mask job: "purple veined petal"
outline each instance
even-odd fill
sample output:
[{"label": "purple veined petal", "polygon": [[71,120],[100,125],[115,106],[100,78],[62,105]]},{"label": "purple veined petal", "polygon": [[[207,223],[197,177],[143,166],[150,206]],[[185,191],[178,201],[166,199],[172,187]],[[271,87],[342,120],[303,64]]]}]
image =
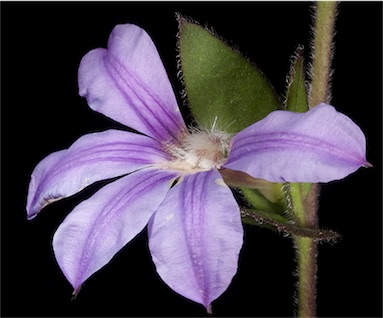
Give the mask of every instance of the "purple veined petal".
[{"label": "purple veined petal", "polygon": [[148,168],[133,173],[109,184],[102,188],[87,200],[79,204],[66,218],[55,233],[53,240],[53,246],[57,262],[65,276],[74,288],[75,292],[79,290],[83,282],[109,262],[118,251],[143,230],[152,215],[163,201],[177,175],[173,172]]},{"label": "purple veined petal", "polygon": [[166,284],[178,293],[187,298],[204,305],[206,309],[210,312],[210,304],[226,290],[237,270],[239,252],[243,243],[243,229],[241,221],[239,208],[231,192],[217,171],[212,170],[187,176],[170,190],[168,195],[148,224],[149,246],[157,271]]},{"label": "purple veined petal", "polygon": [[271,113],[265,118],[241,131],[233,138],[231,151],[224,167],[245,172],[254,177],[263,179],[273,182],[327,182],[341,179],[354,172],[361,167],[370,165],[365,159],[366,147],[365,136],[359,127],[348,117],[338,112],[331,106],[323,103],[304,113],[297,113],[285,111],[276,111]]},{"label": "purple veined petal", "polygon": [[155,163],[159,163],[167,161],[167,155],[162,151],[158,142],[146,136],[124,131],[112,130],[85,135],[78,139],[68,149],[53,153],[41,161],[33,171],[30,181],[27,202],[27,215],[30,220],[44,207],[50,203],[65,197],[75,194],[94,182],[123,175]]},{"label": "purple veined petal", "polygon": [[103,114],[125,125],[135,129],[160,141],[167,141],[176,140],[182,131],[186,131],[186,127],[181,114],[171,85],[165,69],[155,46],[148,34],[138,26],[130,24],[116,25],[111,34],[108,43],[108,49],[96,49],[91,51],[83,57],[79,69],[78,78],[80,95],[86,98],[90,107],[94,110]]}]

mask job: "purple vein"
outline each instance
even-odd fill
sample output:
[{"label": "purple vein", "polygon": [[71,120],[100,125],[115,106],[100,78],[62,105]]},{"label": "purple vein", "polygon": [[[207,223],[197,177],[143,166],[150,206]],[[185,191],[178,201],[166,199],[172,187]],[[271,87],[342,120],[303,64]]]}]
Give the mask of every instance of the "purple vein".
[{"label": "purple vein", "polygon": [[[135,113],[148,128],[152,132],[154,136],[158,136],[158,125],[162,127],[162,130],[167,131],[169,135],[176,139],[178,137],[173,135],[175,134],[173,130],[178,129],[178,123],[176,123],[173,117],[169,115],[168,110],[164,106],[162,101],[155,97],[150,92],[146,85],[137,80],[134,75],[130,72],[109,52],[107,52],[104,59],[107,70],[114,82],[116,86],[132,107],[135,104],[130,102],[131,100],[127,91],[129,88],[129,93],[135,96],[140,101],[146,112],[150,114],[150,118],[157,118],[156,122],[157,126],[153,126],[144,116],[142,112],[135,108]],[[161,115],[164,114],[167,118],[166,124],[170,121],[173,126],[171,130],[163,121],[158,120],[158,114],[157,116],[152,108],[147,104],[136,90],[140,89],[148,96],[160,107]],[[126,89],[120,86],[120,81],[122,81]],[[133,84],[133,85],[126,79],[129,78]],[[124,74],[119,70],[123,70]]]},{"label": "purple vein", "polygon": [[[79,264],[87,264],[89,259],[93,253],[95,244],[100,232],[105,231],[110,223],[111,220],[116,218],[120,214],[124,212],[126,207],[132,205],[139,197],[143,197],[153,186],[153,184],[158,184],[167,180],[169,176],[157,171],[153,172],[140,177],[137,181],[135,181],[136,186],[126,187],[121,187],[120,191],[114,194],[110,201],[105,206],[100,217],[96,218],[93,223],[92,229],[88,234],[84,242],[84,248],[82,251]],[[80,281],[86,269],[82,265],[77,275],[77,281]],[[93,252],[87,254],[85,250],[91,251]]]},{"label": "purple vein", "polygon": [[283,133],[267,133],[269,134],[255,135],[251,135],[237,141],[235,147],[235,156],[229,156],[231,161],[237,160],[239,156],[243,156],[244,152],[250,153],[259,152],[270,150],[280,151],[282,149],[295,149],[299,151],[303,151],[308,150],[317,153],[324,152],[331,156],[333,156],[344,161],[354,162],[363,162],[359,155],[353,151],[346,151],[338,146],[311,136],[289,133],[287,135]]}]

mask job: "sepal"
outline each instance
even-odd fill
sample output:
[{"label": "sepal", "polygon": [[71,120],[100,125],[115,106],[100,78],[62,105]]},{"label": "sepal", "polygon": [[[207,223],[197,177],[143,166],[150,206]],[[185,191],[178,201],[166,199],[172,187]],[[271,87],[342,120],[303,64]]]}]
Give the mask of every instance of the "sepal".
[{"label": "sepal", "polygon": [[256,189],[264,198],[272,203],[276,203],[283,198],[282,183],[274,183],[261,179],[254,178],[247,174],[246,173],[225,168],[219,170],[221,174],[224,179],[225,183],[231,187],[240,188]]},{"label": "sepal", "polygon": [[306,85],[303,52],[303,47],[299,46],[296,51],[294,57],[293,57],[289,75],[288,76],[288,82],[286,95],[285,106],[284,104],[286,110],[297,112],[305,112],[309,109],[308,102]]}]

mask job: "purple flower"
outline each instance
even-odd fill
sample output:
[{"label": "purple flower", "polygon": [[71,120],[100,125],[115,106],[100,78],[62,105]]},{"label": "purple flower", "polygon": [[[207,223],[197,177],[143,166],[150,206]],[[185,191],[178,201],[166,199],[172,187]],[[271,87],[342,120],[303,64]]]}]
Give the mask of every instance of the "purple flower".
[{"label": "purple flower", "polygon": [[141,133],[111,130],[89,134],[80,138],[68,149],[53,153],[41,161],[32,173],[27,203],[28,218],[32,220],[48,203],[73,195],[94,182],[119,176],[120,178],[104,186],[90,198],[82,202],[67,216],[54,235],[53,246],[57,262],[76,293],[85,280],[108,263],[115,254],[147,226],[150,251],[158,273],[167,285],[185,297],[202,304],[210,311],[210,304],[226,290],[237,270],[238,258],[243,242],[243,229],[238,205],[230,189],[224,182],[220,173],[221,168],[243,171],[253,177],[275,182],[326,182],[343,178],[368,163],[365,158],[365,138],[361,130],[347,117],[339,113],[330,105],[322,104],[305,113],[277,111],[240,132],[232,138],[214,126],[209,129],[187,129],[179,110],[173,90],[154,44],[146,32],[134,24],[117,25],[110,36],[107,49],[99,48],[91,51],[82,59],[79,71],[79,94],[86,98],[91,108]]}]

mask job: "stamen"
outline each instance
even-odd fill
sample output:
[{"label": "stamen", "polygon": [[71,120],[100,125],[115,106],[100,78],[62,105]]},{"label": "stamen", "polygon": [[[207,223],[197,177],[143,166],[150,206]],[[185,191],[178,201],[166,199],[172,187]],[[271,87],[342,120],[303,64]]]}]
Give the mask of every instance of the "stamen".
[{"label": "stamen", "polygon": [[190,133],[183,136],[180,141],[179,145],[169,144],[164,145],[165,150],[173,159],[165,166],[168,168],[177,170],[194,172],[199,171],[204,171],[216,168],[220,168],[225,162],[230,149],[230,135],[227,134],[216,129],[216,120],[213,124],[211,131],[192,128]]}]

